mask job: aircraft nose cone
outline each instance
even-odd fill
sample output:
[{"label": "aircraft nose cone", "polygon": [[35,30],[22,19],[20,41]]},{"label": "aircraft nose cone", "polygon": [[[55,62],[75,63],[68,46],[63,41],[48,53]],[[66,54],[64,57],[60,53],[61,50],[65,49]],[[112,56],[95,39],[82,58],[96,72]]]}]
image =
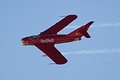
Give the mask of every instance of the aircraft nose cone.
[{"label": "aircraft nose cone", "polygon": [[28,45],[28,43],[27,38],[22,38],[21,40],[23,45]]},{"label": "aircraft nose cone", "polygon": [[25,41],[23,40],[21,40],[23,45],[24,45]]}]

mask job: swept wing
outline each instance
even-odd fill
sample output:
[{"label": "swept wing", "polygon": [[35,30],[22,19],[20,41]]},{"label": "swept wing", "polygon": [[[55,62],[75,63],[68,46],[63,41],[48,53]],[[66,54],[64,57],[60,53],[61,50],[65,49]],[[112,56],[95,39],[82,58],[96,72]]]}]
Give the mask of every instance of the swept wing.
[{"label": "swept wing", "polygon": [[57,32],[58,32],[68,25],[70,23],[77,18],[77,15],[69,15],[67,16],[60,21],[58,22],[54,25],[49,28],[43,32],[42,31],[40,35],[46,35],[53,34],[57,34]]},{"label": "swept wing", "polygon": [[54,46],[54,44],[41,44],[39,45],[40,44],[36,45],[35,46],[42,51],[50,58],[57,64],[63,64],[67,62],[67,60]]}]

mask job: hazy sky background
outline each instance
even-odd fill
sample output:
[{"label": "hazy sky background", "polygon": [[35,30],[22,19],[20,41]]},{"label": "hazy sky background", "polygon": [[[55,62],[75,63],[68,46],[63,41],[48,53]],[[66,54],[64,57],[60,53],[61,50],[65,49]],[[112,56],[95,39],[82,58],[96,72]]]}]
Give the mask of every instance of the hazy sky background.
[{"label": "hazy sky background", "polygon": [[[119,80],[120,78],[120,0],[64,0],[10,0],[0,0],[0,35],[1,33],[0,40],[0,80]],[[72,43],[60,44],[56,45],[57,49],[61,51],[64,56],[68,59],[68,63],[64,65],[48,65],[53,62],[47,57],[43,57],[41,56],[45,54],[33,46],[23,46],[21,43],[21,38],[32,35],[37,34],[41,33],[40,32],[45,30],[63,18],[59,16],[65,16],[71,14],[75,14],[79,17],[62,31],[59,33],[68,33],[83,25],[92,20],[96,22],[90,27],[88,31],[92,38],[88,39],[83,37],[81,41],[74,42]]]}]

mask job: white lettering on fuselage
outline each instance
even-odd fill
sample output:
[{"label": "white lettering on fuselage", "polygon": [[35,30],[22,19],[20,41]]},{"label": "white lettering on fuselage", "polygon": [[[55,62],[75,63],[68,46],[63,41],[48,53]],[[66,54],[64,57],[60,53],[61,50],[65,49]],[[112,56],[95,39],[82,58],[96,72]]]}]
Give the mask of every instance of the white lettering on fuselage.
[{"label": "white lettering on fuselage", "polygon": [[54,39],[52,38],[50,39],[40,39],[40,42],[43,43],[53,43],[54,41]]}]

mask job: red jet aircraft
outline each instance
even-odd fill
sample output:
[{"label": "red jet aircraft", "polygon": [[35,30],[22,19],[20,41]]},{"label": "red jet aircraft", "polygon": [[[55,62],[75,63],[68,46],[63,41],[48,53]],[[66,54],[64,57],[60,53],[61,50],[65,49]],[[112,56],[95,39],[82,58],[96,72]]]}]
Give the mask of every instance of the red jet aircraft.
[{"label": "red jet aircraft", "polygon": [[68,61],[67,60],[54,46],[56,44],[69,42],[81,40],[81,37],[84,36],[87,38],[90,38],[90,36],[87,32],[87,31],[89,27],[94,21],[92,21],[81,27],[68,34],[56,34],[70,23],[77,18],[77,15],[69,15],[65,17],[65,18],[58,22],[54,25],[48,29],[44,31],[37,35],[32,36],[23,38],[22,40],[22,44],[25,45],[34,45],[39,49],[42,51],[51,59],[57,64],[64,64]]}]

